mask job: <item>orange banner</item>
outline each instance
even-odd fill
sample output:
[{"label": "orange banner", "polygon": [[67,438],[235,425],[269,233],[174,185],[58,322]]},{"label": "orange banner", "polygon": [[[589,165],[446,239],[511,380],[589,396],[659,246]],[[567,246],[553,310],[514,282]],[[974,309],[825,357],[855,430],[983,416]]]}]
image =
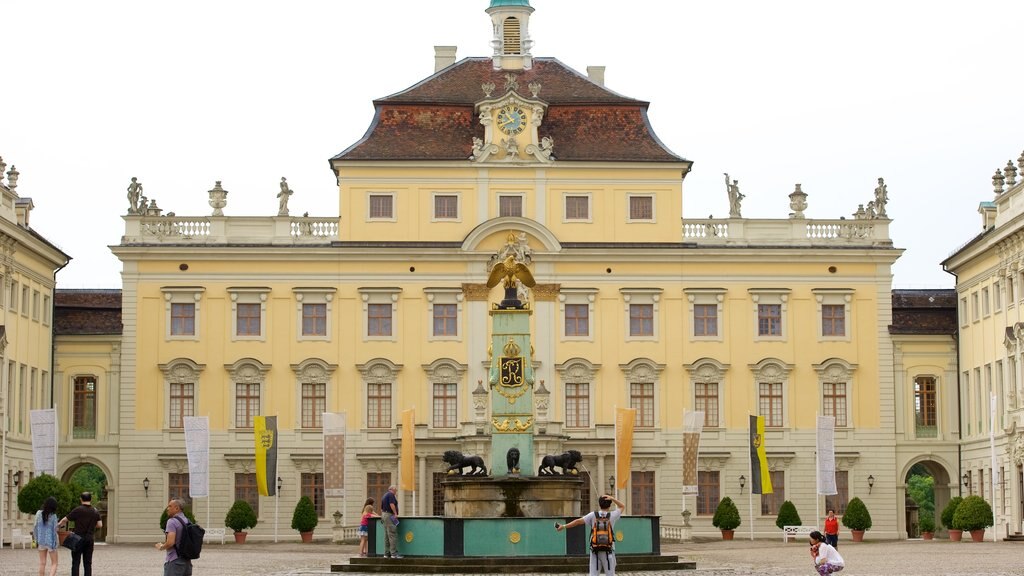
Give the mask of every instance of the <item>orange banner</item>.
[{"label": "orange banner", "polygon": [[415,471],[415,413],[414,409],[409,409],[402,412],[402,434],[400,464],[400,485],[401,489],[410,491],[415,490],[416,486]]},{"label": "orange banner", "polygon": [[627,486],[631,473],[631,460],[633,437],[633,432],[636,410],[631,408],[616,408],[615,449],[616,488],[623,489]]}]

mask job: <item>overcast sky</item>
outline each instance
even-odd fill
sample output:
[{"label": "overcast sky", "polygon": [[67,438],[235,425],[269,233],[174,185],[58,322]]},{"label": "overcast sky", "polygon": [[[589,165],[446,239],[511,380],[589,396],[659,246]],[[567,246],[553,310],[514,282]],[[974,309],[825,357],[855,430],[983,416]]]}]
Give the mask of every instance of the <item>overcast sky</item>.
[{"label": "overcast sky", "polygon": [[[728,216],[723,171],[739,180],[745,218],[784,218],[789,212],[787,196],[798,182],[808,195],[809,218],[839,218],[872,198],[878,176],[886,179],[894,245],[907,250],[895,266],[894,287],[929,288],[953,286],[939,262],[981,230],[978,202],[993,200],[991,174],[1024,151],[1024,68],[1020,40],[1024,26],[1024,3],[1019,0],[962,2],[857,1],[534,0],[530,28],[535,56],[554,57],[584,73],[588,65],[606,65],[606,86],[624,95],[649,101],[652,127],[670,149],[696,163],[684,183],[684,217]],[[338,215],[337,188],[327,160],[360,138],[373,118],[372,100],[404,89],[433,73],[433,45],[457,45],[459,58],[490,55],[489,0],[266,2],[250,1],[106,2],[7,0],[0,11],[4,31],[0,46],[0,155],[21,172],[18,193],[33,199],[32,226],[74,258],[57,280],[63,288],[120,287],[120,264],[107,247],[120,242],[129,179],[136,176],[161,207],[182,216],[209,215],[207,190],[219,179],[229,192],[226,215],[274,215],[279,178],[286,176],[293,190],[291,214]]]}]

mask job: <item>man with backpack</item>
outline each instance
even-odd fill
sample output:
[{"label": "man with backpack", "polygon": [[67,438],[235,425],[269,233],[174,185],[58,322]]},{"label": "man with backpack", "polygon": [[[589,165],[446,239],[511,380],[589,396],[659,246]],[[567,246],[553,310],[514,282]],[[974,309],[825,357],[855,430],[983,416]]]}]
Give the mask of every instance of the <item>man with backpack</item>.
[{"label": "man with backpack", "polygon": [[[614,576],[616,563],[614,553],[614,524],[621,516],[624,510],[624,504],[613,496],[609,495],[601,495],[598,500],[600,509],[563,525],[555,523],[555,527],[557,531],[585,524],[591,529],[590,536],[590,576],[597,576],[603,570],[606,576]],[[612,503],[616,505],[616,510],[610,510]]]},{"label": "man with backpack", "polygon": [[[190,554],[179,553],[179,545],[189,540],[186,536],[186,528],[190,523],[183,512],[184,504],[180,499],[171,499],[167,506],[167,512],[168,518],[165,529],[166,535],[165,540],[155,545],[158,550],[166,550],[163,572],[164,576],[191,576],[193,571]],[[198,558],[198,549],[190,552]]]}]

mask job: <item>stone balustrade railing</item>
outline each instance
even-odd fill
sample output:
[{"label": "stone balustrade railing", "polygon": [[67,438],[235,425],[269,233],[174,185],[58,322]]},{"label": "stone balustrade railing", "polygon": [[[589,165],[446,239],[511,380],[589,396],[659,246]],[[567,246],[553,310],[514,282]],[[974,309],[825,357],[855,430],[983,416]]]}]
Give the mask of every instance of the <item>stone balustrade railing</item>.
[{"label": "stone balustrade railing", "polygon": [[741,246],[745,245],[770,246],[834,246],[838,245],[891,246],[892,242],[888,232],[890,219],[855,219],[817,220],[792,218],[794,219],[686,219],[682,221],[683,241],[703,245]]},{"label": "stone balustrade railing", "polygon": [[128,215],[123,217],[126,224],[122,244],[145,244],[159,242],[182,244],[233,244],[237,243],[258,244],[313,244],[330,242],[338,240],[339,224],[338,218],[280,216],[276,217],[184,217],[174,216]]}]

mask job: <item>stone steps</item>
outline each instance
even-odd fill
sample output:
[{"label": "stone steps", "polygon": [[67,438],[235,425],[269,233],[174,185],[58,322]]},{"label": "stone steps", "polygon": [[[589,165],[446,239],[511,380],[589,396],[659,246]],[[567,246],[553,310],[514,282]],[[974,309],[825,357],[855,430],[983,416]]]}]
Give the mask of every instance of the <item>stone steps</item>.
[{"label": "stone steps", "polygon": [[1018,532],[1013,533],[1009,535],[1003,539],[1004,541],[1017,542],[1024,542],[1024,533]]},{"label": "stone steps", "polygon": [[[399,559],[388,559],[381,557],[352,557],[347,564],[332,564],[331,572],[364,573],[411,573],[434,574],[453,573],[472,574],[575,573],[588,572],[589,556],[562,556],[536,557],[406,557]],[[676,555],[619,555],[616,570],[625,572],[695,570],[697,564],[692,561],[680,561]]]}]

